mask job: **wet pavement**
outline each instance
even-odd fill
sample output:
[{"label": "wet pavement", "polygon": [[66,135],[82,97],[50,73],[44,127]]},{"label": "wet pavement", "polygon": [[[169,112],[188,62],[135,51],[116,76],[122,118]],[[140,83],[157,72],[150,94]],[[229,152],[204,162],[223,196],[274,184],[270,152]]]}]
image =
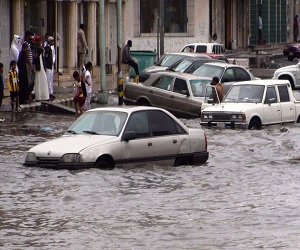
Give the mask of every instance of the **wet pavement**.
[{"label": "wet pavement", "polygon": [[[118,168],[111,171],[104,171],[93,169],[78,171],[54,170],[22,167],[27,149],[39,143],[61,135],[75,119],[72,115],[57,115],[41,113],[15,113],[3,112],[6,120],[0,121],[0,149],[1,153],[0,174],[0,249],[7,249],[205,249],[298,249],[300,242],[299,226],[300,222],[299,202],[300,148],[300,124],[266,127],[259,131],[251,130],[210,129],[204,128],[208,138],[208,150],[211,156],[206,164],[201,166],[161,167],[153,165],[136,168]],[[200,127],[199,119],[182,120],[188,127]]]}]

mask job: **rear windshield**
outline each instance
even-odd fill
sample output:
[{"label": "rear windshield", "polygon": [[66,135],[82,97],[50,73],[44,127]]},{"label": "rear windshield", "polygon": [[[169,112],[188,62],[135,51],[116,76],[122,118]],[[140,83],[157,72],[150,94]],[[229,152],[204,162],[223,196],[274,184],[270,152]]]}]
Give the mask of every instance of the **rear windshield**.
[{"label": "rear windshield", "polygon": [[220,78],[221,78],[222,74],[225,68],[213,65],[204,64],[193,72],[193,74],[197,75],[206,76],[204,77],[214,78],[212,77],[216,76]]},{"label": "rear windshield", "polygon": [[181,59],[185,57],[184,55],[163,55],[161,58],[155,65],[158,66],[168,67],[172,65]]}]

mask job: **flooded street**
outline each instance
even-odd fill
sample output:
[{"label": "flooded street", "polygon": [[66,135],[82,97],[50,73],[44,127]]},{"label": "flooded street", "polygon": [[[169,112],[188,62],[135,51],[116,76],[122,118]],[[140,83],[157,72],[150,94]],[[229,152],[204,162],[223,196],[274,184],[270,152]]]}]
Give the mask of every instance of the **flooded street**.
[{"label": "flooded street", "polygon": [[[27,114],[8,114],[0,119],[0,149],[1,155],[0,172],[0,249],[191,249],[298,249],[300,244],[300,191],[300,124],[266,127],[259,131],[204,128],[208,138],[210,156],[206,165],[199,166],[171,167],[147,166],[137,168],[115,169],[111,171],[104,171],[93,169],[79,171],[53,170],[22,167],[27,149],[41,142],[58,136],[63,133],[74,120],[73,116],[25,113]],[[182,121],[189,127],[200,127],[198,119]]]}]

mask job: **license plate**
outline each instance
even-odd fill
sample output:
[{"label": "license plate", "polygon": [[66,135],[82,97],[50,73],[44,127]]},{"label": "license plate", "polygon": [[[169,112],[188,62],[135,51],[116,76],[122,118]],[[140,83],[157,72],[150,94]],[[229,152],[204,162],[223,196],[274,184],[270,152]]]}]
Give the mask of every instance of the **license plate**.
[{"label": "license plate", "polygon": [[289,52],[289,55],[292,56],[293,56],[293,52]]}]

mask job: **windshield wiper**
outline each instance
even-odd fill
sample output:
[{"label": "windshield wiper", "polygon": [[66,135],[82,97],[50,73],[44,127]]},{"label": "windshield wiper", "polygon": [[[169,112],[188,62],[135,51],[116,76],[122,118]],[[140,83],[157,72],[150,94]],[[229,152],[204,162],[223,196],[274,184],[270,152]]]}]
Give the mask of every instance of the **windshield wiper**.
[{"label": "windshield wiper", "polygon": [[99,133],[92,131],[84,131],[82,132],[94,135],[99,135]]},{"label": "windshield wiper", "polygon": [[78,134],[73,130],[67,130],[66,132],[73,134]]}]

